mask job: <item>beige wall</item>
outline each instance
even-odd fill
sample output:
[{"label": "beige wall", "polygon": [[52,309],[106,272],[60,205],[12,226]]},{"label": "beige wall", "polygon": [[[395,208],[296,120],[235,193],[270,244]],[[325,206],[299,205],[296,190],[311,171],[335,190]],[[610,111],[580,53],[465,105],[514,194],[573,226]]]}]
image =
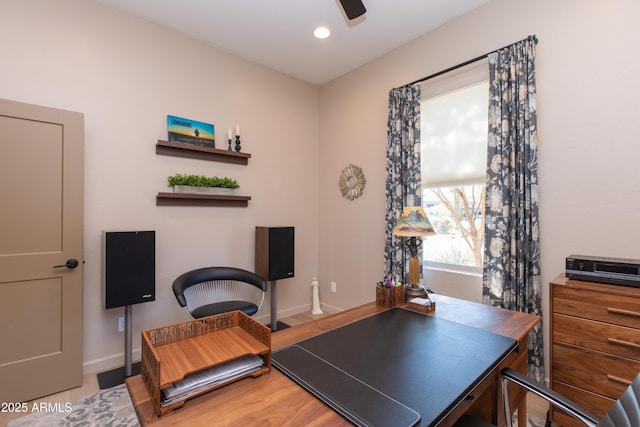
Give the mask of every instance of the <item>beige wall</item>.
[{"label": "beige wall", "polygon": [[[540,39],[537,49],[538,117],[542,276],[546,302],[549,280],[564,271],[564,257],[573,253],[640,258],[640,200],[637,196],[640,121],[636,118],[639,108],[637,78],[640,73],[640,59],[636,43],[640,36],[637,18],[640,14],[640,3],[628,0],[543,0],[539,1],[495,0],[321,88],[320,202],[320,266],[321,292],[326,303],[343,309],[372,299],[375,284],[383,273],[383,226],[387,100],[389,90],[534,34]],[[338,195],[336,181],[341,168],[350,162],[363,167],[367,180],[365,194],[352,203]],[[327,288],[330,280],[338,282],[338,292],[332,295]],[[438,282],[441,293],[447,293],[447,283]],[[458,294],[460,282],[456,279],[454,289]]]},{"label": "beige wall", "polygon": [[[186,319],[170,291],[171,280],[186,270],[205,265],[224,264],[253,269],[253,230],[255,225],[292,225],[296,227],[296,277],[279,283],[280,316],[310,309],[310,282],[314,275],[319,278],[321,299],[330,309],[345,309],[373,299],[373,285],[383,273],[383,229],[387,93],[393,88],[534,34],[539,36],[537,63],[540,158],[541,250],[544,284],[563,270],[564,258],[572,252],[640,258],[639,200],[635,195],[639,151],[636,76],[640,75],[640,62],[634,42],[640,34],[636,21],[640,7],[636,1],[605,0],[496,0],[320,88],[315,87],[216,50],[162,28],[85,0],[12,0],[4,3],[0,20],[0,97],[78,111],[85,113],[85,208],[84,359],[86,372],[122,364],[122,334],[115,331],[120,309],[104,310],[101,296],[100,242],[102,230],[156,229],[157,235],[157,301],[133,306],[134,338],[144,329]],[[243,149],[252,154],[248,167],[154,155],[155,141],[166,137],[166,114],[213,122],[220,136],[237,123],[243,128]],[[155,193],[164,190],[166,177],[177,172],[232,176],[242,184],[241,193],[253,196],[249,208],[155,207]],[[364,195],[352,202],[340,197],[337,184],[340,171],[351,162],[363,168],[367,179]],[[267,303],[258,317],[267,322],[269,308]],[[444,280],[434,287],[446,294],[448,286]],[[455,292],[465,294],[464,286],[456,279]],[[329,282],[337,281],[337,293],[329,292]]]},{"label": "beige wall", "polygon": [[[138,354],[140,330],[186,320],[186,312],[179,307],[169,287],[176,276],[192,268],[213,265],[227,265],[254,269],[254,226],[296,226],[296,277],[280,281],[278,299],[281,316],[311,309],[310,281],[318,274],[318,156],[319,88],[219,51],[157,26],[86,0],[4,1],[0,18],[0,97],[83,112],[85,116],[85,193],[84,352],[85,372],[121,365],[124,348],[122,333],[117,333],[117,317],[123,315],[123,308],[105,310],[102,300],[101,231],[151,229],[157,233],[157,301],[133,306],[134,360]],[[156,140],[167,138],[166,114],[214,123],[221,144],[229,128],[241,125],[243,150],[252,154],[248,166],[243,166],[155,155]],[[166,177],[175,173],[190,173],[233,177],[241,183],[240,194],[252,196],[248,208],[184,207],[156,207],[155,194],[167,190]],[[269,319],[269,299],[257,317],[266,323]]]}]

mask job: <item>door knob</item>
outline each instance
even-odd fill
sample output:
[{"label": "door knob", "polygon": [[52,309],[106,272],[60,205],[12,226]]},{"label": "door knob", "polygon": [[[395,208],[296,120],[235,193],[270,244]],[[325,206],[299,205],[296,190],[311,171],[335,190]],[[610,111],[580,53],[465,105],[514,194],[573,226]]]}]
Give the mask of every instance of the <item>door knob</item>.
[{"label": "door knob", "polygon": [[65,264],[53,266],[53,268],[60,268],[65,267],[71,269],[76,268],[79,264],[78,260],[73,258],[68,260],[67,260]]}]

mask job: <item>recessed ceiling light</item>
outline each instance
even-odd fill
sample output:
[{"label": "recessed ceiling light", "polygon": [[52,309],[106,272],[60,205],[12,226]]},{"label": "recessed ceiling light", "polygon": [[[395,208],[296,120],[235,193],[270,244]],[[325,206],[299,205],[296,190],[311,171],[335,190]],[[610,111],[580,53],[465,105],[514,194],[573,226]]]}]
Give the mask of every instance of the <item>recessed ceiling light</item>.
[{"label": "recessed ceiling light", "polygon": [[313,34],[316,38],[323,39],[329,37],[330,33],[330,31],[328,28],[324,27],[319,27],[315,29]]}]

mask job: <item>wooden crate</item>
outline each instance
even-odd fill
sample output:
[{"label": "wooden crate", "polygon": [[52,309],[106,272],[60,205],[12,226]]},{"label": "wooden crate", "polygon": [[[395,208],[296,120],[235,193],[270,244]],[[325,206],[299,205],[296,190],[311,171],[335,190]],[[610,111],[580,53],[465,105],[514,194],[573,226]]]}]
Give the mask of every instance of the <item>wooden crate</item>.
[{"label": "wooden crate", "polygon": [[[183,406],[186,400],[244,378],[261,376],[271,370],[271,329],[240,311],[235,311],[149,330],[142,332],[142,353],[141,374],[155,410],[157,417]],[[201,391],[182,400],[164,406],[160,403],[162,390],[183,379],[187,375],[220,365],[246,355],[256,355],[262,358],[264,363],[260,369],[243,376]]]}]

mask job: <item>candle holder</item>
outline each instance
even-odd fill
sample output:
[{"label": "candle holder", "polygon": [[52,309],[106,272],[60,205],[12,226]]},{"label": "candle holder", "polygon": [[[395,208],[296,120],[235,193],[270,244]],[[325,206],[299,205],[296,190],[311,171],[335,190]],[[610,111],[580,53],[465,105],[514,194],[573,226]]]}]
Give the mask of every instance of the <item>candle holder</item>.
[{"label": "candle holder", "polygon": [[241,148],[240,135],[236,135],[235,138],[235,151],[240,152]]},{"label": "candle holder", "polygon": [[232,148],[231,143],[232,145],[232,140],[230,139],[228,139],[228,151],[232,151]]}]

